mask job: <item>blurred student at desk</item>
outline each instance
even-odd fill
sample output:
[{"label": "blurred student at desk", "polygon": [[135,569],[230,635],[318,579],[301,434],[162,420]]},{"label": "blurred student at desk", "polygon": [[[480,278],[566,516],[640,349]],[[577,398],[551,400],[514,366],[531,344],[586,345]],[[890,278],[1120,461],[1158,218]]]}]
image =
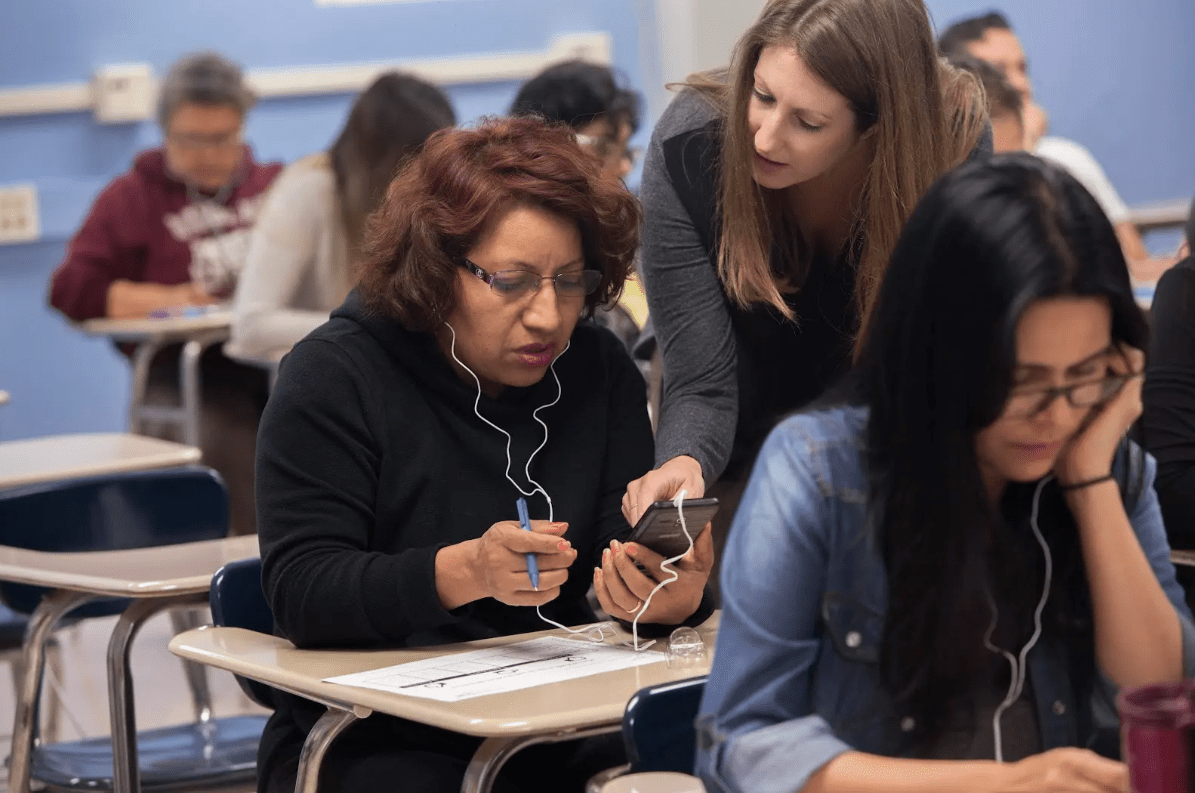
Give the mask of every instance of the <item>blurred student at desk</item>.
[{"label": "blurred student at desk", "polygon": [[[676,565],[678,577],[653,595],[662,558],[627,538],[631,531],[619,507],[626,483],[651,467],[653,448],[643,380],[623,346],[607,330],[578,321],[619,292],[636,251],[640,213],[632,195],[606,178],[569,132],[531,119],[507,119],[435,134],[393,182],[370,227],[359,284],[329,321],[300,341],[284,361],[261,428],[257,483],[264,590],[280,634],[301,647],[419,647],[575,625],[596,619],[586,597],[591,584],[604,611],[657,637],[679,624],[700,625],[713,611],[704,588],[713,562],[709,530],[691,526],[696,544]],[[457,792],[480,739],[378,714],[352,725],[332,744],[324,761],[320,790],[352,792],[388,789],[401,779],[404,789],[435,793]],[[527,748],[503,768],[497,791],[580,791],[590,774],[622,762],[620,736]],[[259,749],[259,791],[292,791],[303,743],[324,707],[280,692]],[[520,495],[528,500],[531,530],[521,530],[515,506]],[[537,556],[538,584],[533,583],[526,556]]]},{"label": "blurred student at desk", "polygon": [[287,351],[300,339],[327,320],[330,313],[348,294],[360,264],[362,239],[368,215],[377,206],[401,161],[415,152],[434,131],[455,125],[455,115],[449,99],[440,89],[413,76],[392,72],[379,76],[356,100],[342,130],[328,151],[308,156],[287,167],[272,187],[252,233],[247,260],[234,301],[234,321],[226,351],[235,357],[267,360]]},{"label": "blurred student at desk", "polygon": [[[185,57],[173,66],[161,87],[158,116],[164,139],[162,147],[139,153],[132,170],[108,185],[96,200],[51,281],[49,302],[72,320],[141,318],[161,309],[212,304],[230,298],[245,258],[250,231],[264,193],[282,166],[256,163],[242,136],[245,115],[255,102],[238,67],[213,52]],[[223,474],[232,500],[234,532],[253,531],[252,478],[253,443],[266,389],[265,372],[226,360],[216,346],[204,354],[202,370],[204,415],[202,445],[206,461]],[[150,370],[147,402],[178,402],[178,347],[160,351]]]},{"label": "blurred student at desk", "polygon": [[1024,149],[1064,166],[1095,197],[1113,225],[1133,276],[1140,281],[1156,281],[1164,270],[1175,263],[1175,257],[1152,258],[1145,246],[1139,230],[1129,218],[1129,209],[1099,163],[1088,149],[1073,140],[1047,134],[1048,118],[1044,109],[1035,102],[1026,54],[1005,16],[996,11],[964,19],[948,27],[939,40],[939,49],[950,59],[963,53],[987,61],[1000,70],[1023,98]]}]

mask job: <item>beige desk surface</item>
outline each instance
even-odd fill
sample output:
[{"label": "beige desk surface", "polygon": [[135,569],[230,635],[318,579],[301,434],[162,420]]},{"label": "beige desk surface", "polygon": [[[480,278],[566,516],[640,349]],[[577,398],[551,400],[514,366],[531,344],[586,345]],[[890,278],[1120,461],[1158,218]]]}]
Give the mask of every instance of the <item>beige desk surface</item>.
[{"label": "beige desk surface", "polygon": [[175,467],[200,462],[201,450],[187,445],[126,433],[91,433],[50,436],[20,441],[0,442],[0,488],[48,481],[119,472]]},{"label": "beige desk surface", "polygon": [[620,776],[602,786],[600,793],[705,793],[706,789],[700,779],[686,774],[667,772],[645,772]]},{"label": "beige desk surface", "polygon": [[50,553],[0,546],[0,580],[121,597],[146,597],[170,594],[184,595],[205,592],[210,588],[211,578],[220,567],[229,562],[257,556],[259,552],[257,537],[254,535],[133,550],[72,553]]},{"label": "beige desk surface", "polygon": [[1180,226],[1185,224],[1191,210],[1192,202],[1190,197],[1156,202],[1129,207],[1129,215],[1127,219],[1136,225],[1148,228],[1171,226]]},{"label": "beige desk surface", "polygon": [[[323,682],[324,678],[376,669],[435,656],[492,647],[547,635],[565,635],[557,630],[429,648],[392,650],[299,650],[284,639],[235,628],[206,627],[178,634],[168,646],[175,655],[243,675],[316,700],[343,703],[471,735],[507,737],[618,723],[631,696],[642,687],[708,674],[719,617],[717,613],[699,628],[707,647],[707,662],[699,667],[670,668],[666,661],[507,693],[449,703]],[[664,639],[644,652],[663,653]]]},{"label": "beige desk surface", "polygon": [[232,321],[232,310],[218,310],[191,317],[175,317],[162,319],[146,318],[114,320],[108,319],[95,319],[85,321],[77,325],[84,333],[109,337],[116,341],[137,342],[152,340],[164,341],[171,339],[183,340],[205,332],[227,331]]}]

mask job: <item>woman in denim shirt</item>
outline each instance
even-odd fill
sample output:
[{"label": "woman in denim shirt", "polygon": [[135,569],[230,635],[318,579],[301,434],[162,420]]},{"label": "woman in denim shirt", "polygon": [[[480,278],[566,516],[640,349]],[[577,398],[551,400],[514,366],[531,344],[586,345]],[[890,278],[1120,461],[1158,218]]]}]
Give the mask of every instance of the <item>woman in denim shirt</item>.
[{"label": "woman in denim shirt", "polygon": [[962,166],[932,187],[912,215],[891,260],[848,398],[786,419],[764,445],[733,526],[722,569],[723,610],[716,657],[698,722],[698,771],[710,790],[740,793],[866,791],[1128,791],[1126,767],[1097,753],[1116,755],[1115,691],[1195,674],[1195,632],[1175,578],[1153,484],[1155,462],[1123,437],[1141,411],[1140,376],[1147,333],[1113,229],[1092,197],[1065,171],[1019,153]]}]

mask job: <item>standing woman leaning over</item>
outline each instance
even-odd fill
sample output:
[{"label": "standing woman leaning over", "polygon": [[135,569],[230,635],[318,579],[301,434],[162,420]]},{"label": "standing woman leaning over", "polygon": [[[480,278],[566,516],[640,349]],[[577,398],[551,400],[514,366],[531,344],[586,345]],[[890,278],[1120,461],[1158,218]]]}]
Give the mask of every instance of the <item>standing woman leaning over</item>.
[{"label": "standing woman leaning over", "polygon": [[673,497],[682,489],[697,497],[721,476],[723,485],[709,493],[723,498],[722,523],[728,522],[759,445],[779,417],[818,396],[847,366],[898,234],[917,200],[936,177],[966,158],[984,136],[983,100],[973,81],[939,60],[928,14],[921,0],[772,0],[737,45],[729,73],[695,75],[657,124],[647,157],[641,192],[645,213],[642,267],[650,310],[664,355],[664,391],[654,470],[629,486],[622,506],[632,524],[653,500]]}]

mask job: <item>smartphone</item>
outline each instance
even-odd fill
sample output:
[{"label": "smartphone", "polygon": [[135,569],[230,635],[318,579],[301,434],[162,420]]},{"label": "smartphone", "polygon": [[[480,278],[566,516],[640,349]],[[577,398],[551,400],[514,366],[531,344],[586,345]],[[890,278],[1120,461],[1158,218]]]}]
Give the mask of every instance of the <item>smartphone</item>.
[{"label": "smartphone", "polygon": [[[628,541],[638,543],[667,558],[684,554],[688,549],[690,543],[683,530],[680,518],[682,513],[671,501],[657,501],[650,505],[635,526]],[[697,536],[718,512],[719,503],[717,498],[687,499],[682,502],[684,522],[690,537],[695,540]]]}]

